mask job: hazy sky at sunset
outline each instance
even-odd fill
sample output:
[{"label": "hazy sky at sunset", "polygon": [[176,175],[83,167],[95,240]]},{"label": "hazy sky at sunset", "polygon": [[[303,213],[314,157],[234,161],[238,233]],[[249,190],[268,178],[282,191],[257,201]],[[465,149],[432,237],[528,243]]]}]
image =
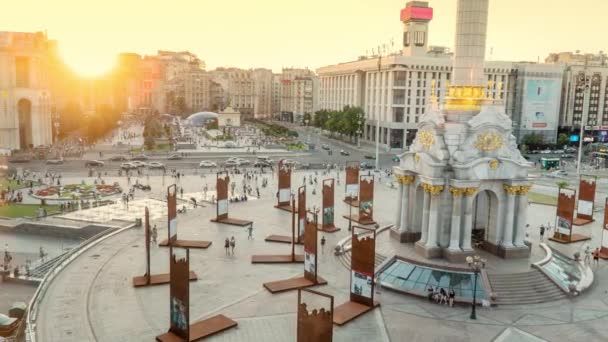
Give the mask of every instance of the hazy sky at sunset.
[{"label": "hazy sky at sunset", "polygon": [[[190,50],[205,60],[209,69],[220,66],[253,67],[264,67],[279,71],[282,66],[315,67],[351,60],[378,45],[394,39],[396,49],[401,43],[402,25],[399,20],[399,12],[407,0],[128,0],[15,0],[2,2],[0,17],[0,31],[30,31],[47,30],[49,37],[58,41],[66,61],[78,71],[90,73],[106,70],[112,66],[117,53],[127,51],[153,55],[157,49],[176,50]],[[608,49],[604,44],[605,15],[608,11],[608,0],[491,0],[488,45],[494,52],[492,59],[513,60],[542,60],[549,52],[575,50],[594,52]],[[453,46],[456,0],[429,0],[436,12],[430,28],[430,45]]]}]

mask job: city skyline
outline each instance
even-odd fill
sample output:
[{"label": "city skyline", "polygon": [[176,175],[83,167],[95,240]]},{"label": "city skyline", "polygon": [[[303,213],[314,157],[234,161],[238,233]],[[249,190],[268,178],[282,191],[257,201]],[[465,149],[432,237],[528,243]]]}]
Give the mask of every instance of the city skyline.
[{"label": "city skyline", "polygon": [[[394,51],[400,50],[402,25],[399,19],[399,12],[407,1],[387,0],[369,6],[368,2],[337,0],[329,3],[316,0],[302,2],[262,1],[258,3],[238,1],[208,5],[190,0],[180,1],[181,6],[167,8],[160,2],[130,1],[126,3],[113,0],[82,3],[68,0],[57,0],[51,7],[30,13],[28,17],[16,15],[3,19],[3,31],[47,31],[49,38],[58,40],[60,52],[68,65],[82,75],[93,76],[101,74],[111,69],[119,52],[133,52],[141,54],[153,54],[158,50],[188,50],[200,56],[206,63],[208,69],[226,66],[246,68],[263,67],[277,72],[283,67],[307,67],[315,69],[321,66],[355,59],[380,45],[394,41]],[[585,41],[580,37],[593,37],[593,33],[601,30],[600,14],[608,9],[608,3],[595,0],[580,0],[577,8],[594,8],[594,12],[568,25],[564,25],[573,10],[571,4],[564,0],[527,2],[523,0],[491,1],[486,56],[488,60],[541,61],[551,52],[580,50],[584,52],[595,53],[602,50],[601,41],[589,39]],[[430,24],[429,44],[453,48],[456,1],[430,1],[429,5],[435,9],[434,19]],[[22,13],[34,7],[40,8],[40,1],[25,0],[4,4],[7,13]],[[69,20],[65,20],[65,13],[75,13]]]}]

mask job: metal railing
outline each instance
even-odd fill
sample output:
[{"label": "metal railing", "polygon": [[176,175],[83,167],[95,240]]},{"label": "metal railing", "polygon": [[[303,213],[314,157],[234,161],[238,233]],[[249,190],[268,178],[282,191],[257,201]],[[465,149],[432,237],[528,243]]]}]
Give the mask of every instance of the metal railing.
[{"label": "metal railing", "polygon": [[23,327],[20,327],[21,331],[18,330],[16,341],[23,341],[36,342],[36,323],[38,312],[38,307],[50,285],[56,276],[69,264],[84,252],[98,243],[110,237],[136,226],[134,223],[126,227],[118,229],[107,229],[97,234],[86,240],[77,247],[69,251],[49,270],[40,283],[28,305],[23,321]]}]

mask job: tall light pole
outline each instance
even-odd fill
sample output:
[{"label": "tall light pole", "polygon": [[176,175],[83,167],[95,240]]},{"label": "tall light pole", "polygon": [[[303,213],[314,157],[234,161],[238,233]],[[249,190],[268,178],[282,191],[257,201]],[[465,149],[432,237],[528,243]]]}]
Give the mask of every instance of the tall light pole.
[{"label": "tall light pole", "polygon": [[589,107],[588,103],[589,99],[590,81],[590,77],[587,76],[588,56],[586,56],[583,74],[579,75],[576,88],[583,91],[583,105],[580,125],[579,138],[579,145],[577,161],[577,175],[580,176],[581,172],[580,173],[581,168],[583,148],[584,135],[584,131]]},{"label": "tall light pole", "polygon": [[467,256],[466,261],[469,267],[474,273],[474,280],[473,295],[472,310],[470,315],[470,319],[476,320],[476,296],[477,284],[478,276],[481,270],[485,268],[486,260],[477,255],[473,256]]},{"label": "tall light pole", "polygon": [[[376,138],[375,159],[375,170],[378,171],[379,169],[379,153],[380,131],[380,114],[381,113],[377,112],[376,129]],[[378,47],[378,76],[381,80],[381,73],[382,53],[380,47]]]}]

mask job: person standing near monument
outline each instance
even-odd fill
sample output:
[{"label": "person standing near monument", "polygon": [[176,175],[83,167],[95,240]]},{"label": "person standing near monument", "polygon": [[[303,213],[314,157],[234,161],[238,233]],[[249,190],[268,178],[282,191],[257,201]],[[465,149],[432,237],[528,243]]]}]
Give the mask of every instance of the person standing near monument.
[{"label": "person standing near monument", "polygon": [[541,225],[540,228],[540,240],[541,242],[544,241],[544,237],[545,229],[544,225]]},{"label": "person standing near monument", "polygon": [[251,223],[248,228],[248,240],[253,240],[252,232],[253,230],[253,223]]},{"label": "person standing near monument", "polygon": [[224,244],[225,252],[227,256],[229,255],[230,241],[228,238],[226,238]]},{"label": "person standing near monument", "polygon": [[588,244],[584,251],[585,256],[584,257],[584,261],[585,265],[589,265],[591,262],[591,256],[592,252],[590,247]]},{"label": "person standing near monument", "polygon": [[596,267],[599,266],[599,260],[600,250],[601,249],[597,248],[593,251],[593,256],[594,264]]},{"label": "person standing near monument", "polygon": [[231,253],[233,257],[234,255],[235,244],[235,240],[234,236],[232,236],[230,241]]}]

